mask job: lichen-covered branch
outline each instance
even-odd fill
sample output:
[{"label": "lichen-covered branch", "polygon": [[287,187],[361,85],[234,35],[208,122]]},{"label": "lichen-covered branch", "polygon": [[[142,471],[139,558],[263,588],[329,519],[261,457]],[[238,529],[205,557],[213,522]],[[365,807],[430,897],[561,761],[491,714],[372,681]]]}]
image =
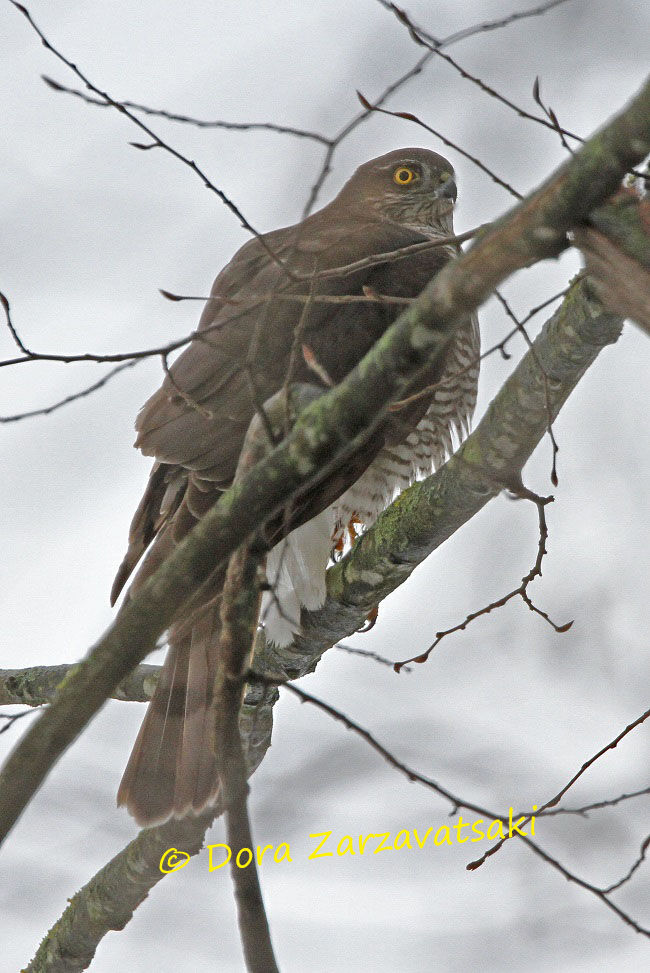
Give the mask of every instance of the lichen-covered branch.
[{"label": "lichen-covered branch", "polygon": [[[0,670],[0,705],[19,705],[38,706],[52,701],[58,688],[72,667],[68,664],[47,666],[38,666],[21,669],[12,669]],[[152,695],[159,675],[159,666],[146,664],[141,664],[132,671],[128,675],[115,689],[111,695],[113,699],[148,702]]]},{"label": "lichen-covered branch", "polygon": [[[225,810],[227,842],[232,853],[231,874],[237,906],[240,933],[247,970],[251,973],[277,973],[278,968],[275,959],[260,885],[257,864],[251,851],[254,847],[248,811],[247,764],[240,731],[239,717],[260,605],[260,593],[257,575],[259,560],[250,544],[245,544],[231,556],[225,579],[221,608],[221,627],[213,703],[211,709],[215,727],[215,751],[220,778],[221,798]],[[247,849],[251,857],[247,867],[241,867],[240,854]]]},{"label": "lichen-covered branch", "polygon": [[145,829],[73,896],[63,914],[44,938],[35,955],[24,973],[77,973],[90,965],[100,941],[108,931],[123,929],[132,917],[134,911],[146,898],[149,892],[164,876],[160,868],[161,859],[165,851],[175,846],[193,856],[201,850],[205,833],[215,815],[212,813],[172,820],[155,828]]}]

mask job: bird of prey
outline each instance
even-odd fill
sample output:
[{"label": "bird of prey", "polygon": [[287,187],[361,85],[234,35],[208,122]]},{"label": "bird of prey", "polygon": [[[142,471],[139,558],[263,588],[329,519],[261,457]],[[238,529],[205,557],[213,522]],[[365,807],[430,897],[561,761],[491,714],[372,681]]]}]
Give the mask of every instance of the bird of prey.
[{"label": "bird of prey", "polygon": [[[425,148],[404,148],[361,164],[333,201],[299,223],[249,240],[217,276],[193,340],[171,367],[160,389],[148,400],[138,415],[136,446],[155,460],[145,492],[131,524],[128,550],[112,589],[113,604],[139,560],[147,553],[130,589],[132,593],[148,578],[233,481],[248,428],[268,400],[295,383],[323,389],[344,379],[406,306],[418,293],[459,250],[453,243],[394,252],[452,236],[456,186],[453,168],[445,158]],[[452,436],[464,436],[475,406],[479,363],[479,337],[477,319],[469,315],[457,330],[444,355],[423,378],[410,404],[389,414],[366,448],[331,471],[278,534],[266,560],[268,589],[259,615],[268,639],[285,646],[299,630],[301,608],[313,610],[324,603],[326,566],[351,521],[368,527],[399,491],[440,464],[452,449]],[[168,655],[123,777],[117,799],[143,825],[202,811],[215,802],[219,790],[209,714],[219,632],[219,599],[224,573],[216,577],[170,628]]]}]

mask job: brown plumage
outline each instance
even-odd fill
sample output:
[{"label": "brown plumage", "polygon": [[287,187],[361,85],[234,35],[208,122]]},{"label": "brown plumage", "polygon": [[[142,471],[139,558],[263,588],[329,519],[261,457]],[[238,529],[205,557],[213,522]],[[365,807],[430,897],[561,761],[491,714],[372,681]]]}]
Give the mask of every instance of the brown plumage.
[{"label": "brown plumage", "polygon": [[[199,324],[199,334],[179,357],[159,390],[147,402],[138,416],[136,445],[155,460],[148,486],[132,522],[127,553],[111,592],[113,603],[144,553],[149,550],[129,590],[137,590],[233,480],[246,432],[260,406],[289,382],[326,387],[326,381],[340,382],[401,312],[402,305],[377,302],[319,302],[316,297],[375,294],[413,298],[456,252],[454,246],[442,246],[355,270],[319,277],[315,274],[451,233],[455,189],[452,166],[442,157],[425,149],[408,148],[387,154],[360,167],[332,203],[299,224],[264,235],[275,261],[257,238],[243,246],[217,278]],[[345,462],[294,511],[293,531],[285,541],[276,529],[277,545],[268,557],[268,579],[277,589],[277,596],[267,601],[261,616],[271,637],[286,643],[297,628],[301,605],[312,609],[323,601],[325,568],[337,529],[353,515],[368,525],[398,490],[440,462],[451,449],[451,431],[463,434],[474,407],[478,369],[478,330],[475,318],[467,318],[442,361],[420,382],[427,385],[458,372],[457,377],[406,409],[393,413],[363,453]],[[223,579],[220,573],[171,626],[168,656],[120,786],[118,798],[143,825],[203,809],[218,795],[209,708],[219,630],[219,596]],[[312,296],[308,302],[286,299],[295,294]]]}]

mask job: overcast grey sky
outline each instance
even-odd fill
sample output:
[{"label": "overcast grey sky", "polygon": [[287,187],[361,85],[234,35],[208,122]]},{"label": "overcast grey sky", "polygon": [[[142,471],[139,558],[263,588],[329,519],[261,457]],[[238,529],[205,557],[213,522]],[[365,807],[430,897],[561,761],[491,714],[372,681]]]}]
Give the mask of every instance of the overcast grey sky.
[{"label": "overcast grey sky", "polygon": [[[648,491],[648,342],[629,324],[615,347],[605,350],[557,421],[560,483],[549,515],[549,554],[534,596],[558,621],[577,620],[569,633],[560,636],[516,602],[443,642],[428,664],[399,677],[387,668],[331,650],[304,686],[349,712],[408,762],[464,796],[499,808],[544,802],[590,756],[647,707]],[[642,969],[648,945],[603,906],[514,843],[473,874],[462,846],[309,862],[309,833],[331,829],[336,836],[446,824],[449,809],[434,796],[399,777],[359,741],[315,711],[284,697],[277,708],[273,747],[254,779],[252,809],[259,843],[291,842],[294,862],[264,865],[262,879],[277,953],[282,970],[460,971],[522,969],[584,971]],[[201,294],[247,235],[232,215],[189,170],[161,151],[140,153],[127,144],[142,137],[117,111],[93,108],[46,88],[39,75],[76,83],[6,1],[1,7],[0,281],[23,339],[37,351],[110,352],[148,347],[190,332],[199,316],[196,304],[164,302],[157,288]],[[396,19],[376,2],[244,0],[50,5],[38,0],[28,6],[50,40],[112,96],[205,118],[277,122],[333,134],[358,112],[357,88],[372,100],[422,54]],[[162,379],[155,359],[126,371],[98,393],[48,416],[2,426],[1,666],[75,661],[109,624],[108,592],[150,464],[131,447],[136,410]],[[113,798],[143,711],[140,705],[111,702],[55,769],[6,844],[3,873],[3,969],[23,966],[70,896],[137,832]],[[532,111],[534,78],[565,126],[587,136],[633,95],[647,71],[648,9],[636,0],[571,0],[547,14],[460,42],[452,50],[462,65]],[[381,609],[378,626],[355,644],[397,658],[428,646],[434,633],[516,585],[535,559],[536,511],[500,497],[446,544]],[[106,937],[92,966],[95,971],[238,971],[242,964],[227,869],[208,875],[206,855],[160,883],[123,933]],[[199,163],[262,232],[298,219],[322,161],[323,146],[273,133],[200,130],[155,119],[152,127]],[[415,112],[525,194],[566,155],[554,134],[525,121],[435,60],[390,101],[390,108]],[[648,797],[584,818],[566,817],[539,823],[538,841],[582,877],[604,886],[625,874],[648,830]],[[37,364],[1,370],[0,415],[45,406],[99,378],[102,366]],[[433,137],[406,121],[374,115],[339,147],[321,200],[328,201],[358,163],[403,144],[445,151]],[[595,766],[571,794],[572,806],[647,786],[649,728],[641,728]],[[534,4],[513,0],[409,1],[409,14],[437,36]],[[456,226],[461,231],[503,213],[512,199],[460,154],[448,151],[460,178]],[[518,274],[503,290],[521,313],[562,288],[580,265],[575,253]],[[636,919],[650,926],[648,865],[616,898]],[[511,361],[490,357],[482,369],[479,416],[524,350],[520,342]],[[549,493],[550,446],[544,441],[524,472],[528,486]],[[493,302],[480,313],[484,344],[500,339],[509,325]],[[1,357],[14,354],[8,334],[0,331]],[[2,738],[3,753],[13,743],[24,722]],[[209,840],[225,840],[219,823]]]}]

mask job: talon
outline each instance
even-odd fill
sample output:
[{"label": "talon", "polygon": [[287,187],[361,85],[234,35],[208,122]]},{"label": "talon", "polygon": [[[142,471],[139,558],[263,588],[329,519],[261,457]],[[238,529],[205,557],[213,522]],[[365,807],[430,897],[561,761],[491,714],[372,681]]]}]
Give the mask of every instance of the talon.
[{"label": "talon", "polygon": [[332,560],[336,562],[343,554],[346,544],[352,545],[361,534],[364,524],[354,513],[346,525],[338,523],[332,537],[333,546],[332,549]]},{"label": "talon", "polygon": [[370,612],[366,618],[365,623],[362,627],[357,630],[358,633],[366,633],[370,631],[375,625],[377,621],[378,617],[378,605],[376,605]]},{"label": "talon", "polygon": [[348,538],[351,545],[353,544],[361,533],[361,529],[357,530],[357,527],[361,528],[363,527],[363,523],[354,513],[348,522],[347,527]]}]

